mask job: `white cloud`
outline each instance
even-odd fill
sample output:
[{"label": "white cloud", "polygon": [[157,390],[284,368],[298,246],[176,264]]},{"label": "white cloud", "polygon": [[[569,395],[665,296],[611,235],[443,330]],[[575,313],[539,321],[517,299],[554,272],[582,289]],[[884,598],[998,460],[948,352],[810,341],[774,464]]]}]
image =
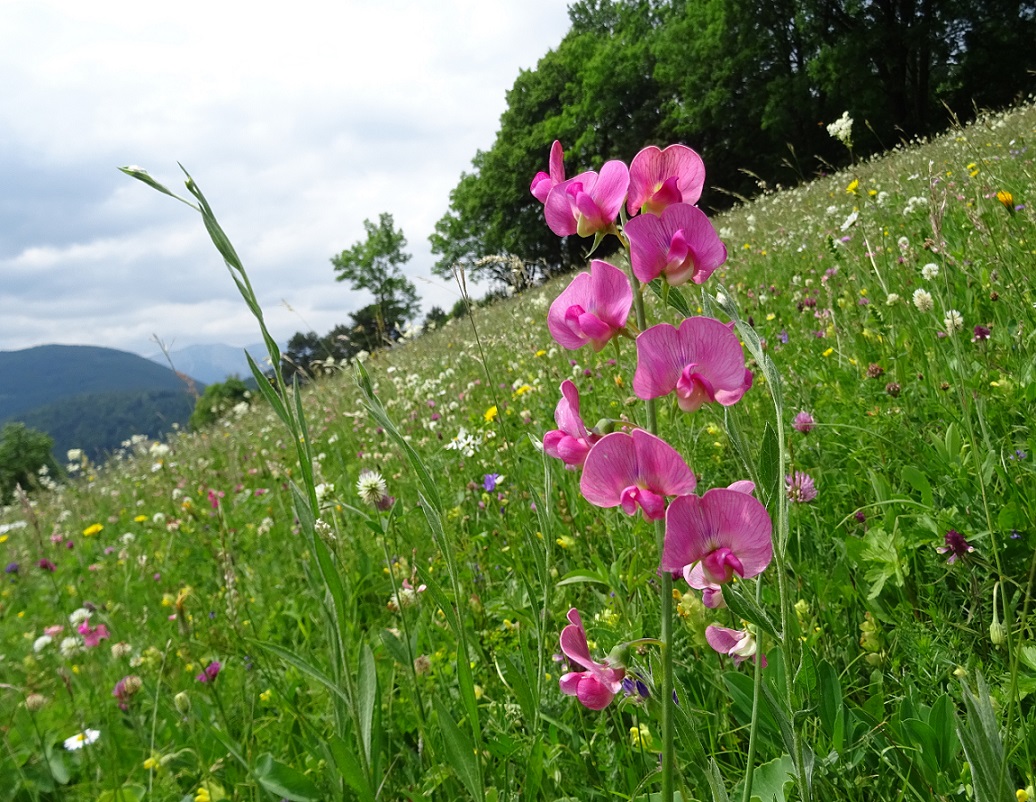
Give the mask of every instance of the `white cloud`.
[{"label": "white cloud", "polygon": [[255,328],[194,212],[115,171],[117,164],[139,163],[177,192],[183,187],[177,160],[192,171],[243,258],[279,339],[301,329],[329,330],[364,302],[335,280],[328,258],[363,237],[362,221],[389,211],[409,241],[410,271],[425,305],[452,306],[456,291],[432,276],[428,234],[447,208],[449,192],[478,149],[491,145],[507,91],[518,74],[559,43],[568,26],[564,4],[553,0],[508,0],[501,2],[390,0],[328,4],[303,0],[274,15],[222,0],[187,0],[170,4],[18,0],[4,4],[5,23],[0,28],[0,79],[5,87],[5,113],[0,125],[0,173],[15,178],[0,183],[0,208],[11,222],[0,235],[0,301],[16,313],[0,315],[0,350],[51,342],[98,344],[149,354],[153,332],[178,346],[215,341],[242,344],[256,341]]}]

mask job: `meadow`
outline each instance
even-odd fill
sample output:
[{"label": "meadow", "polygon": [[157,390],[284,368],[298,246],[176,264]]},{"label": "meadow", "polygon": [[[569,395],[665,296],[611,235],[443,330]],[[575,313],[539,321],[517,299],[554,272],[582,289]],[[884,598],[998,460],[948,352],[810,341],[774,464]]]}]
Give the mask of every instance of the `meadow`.
[{"label": "meadow", "polygon": [[[750,479],[774,523],[775,566],[723,589],[729,607],[708,608],[679,572],[660,571],[660,530],[642,517],[587,503],[579,474],[543,452],[565,379],[578,385],[583,420],[619,431],[649,416],[633,388],[637,353],[622,337],[600,350],[562,348],[547,331],[547,308],[574,277],[566,275],[349,365],[334,365],[298,392],[271,389],[203,431],[132,443],[107,465],[77,464],[73,481],[29,496],[0,513],[0,734],[0,800],[489,800],[684,799],[1005,800],[1034,798],[1036,647],[1032,620],[1036,551],[1033,413],[1036,408],[1036,224],[1036,107],[1028,104],[789,189],[763,186],[761,196],[713,219],[729,255],[707,283],[643,294],[647,315],[676,325],[689,311],[734,320],[754,382],[735,405],[706,404],[691,414],[664,398],[650,415],[694,471],[698,493]],[[573,670],[558,641],[573,608],[580,611],[593,657],[625,643],[623,688],[598,711],[559,690],[559,678]],[[708,625],[752,634],[752,649],[722,654],[705,638]],[[658,647],[667,606],[673,623]]]}]

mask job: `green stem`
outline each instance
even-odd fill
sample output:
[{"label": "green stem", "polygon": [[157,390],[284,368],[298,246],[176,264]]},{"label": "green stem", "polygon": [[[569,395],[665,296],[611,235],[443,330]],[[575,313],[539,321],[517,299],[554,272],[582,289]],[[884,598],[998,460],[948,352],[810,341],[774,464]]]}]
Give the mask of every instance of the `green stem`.
[{"label": "green stem", "polygon": [[[674,798],[674,740],[675,720],[673,706],[674,681],[673,662],[673,582],[670,572],[661,572],[661,614],[662,704],[662,781],[661,802],[672,802]],[[646,316],[642,292],[643,286],[630,270],[630,278],[633,289],[634,306],[638,329],[646,330]],[[658,431],[657,408],[654,399],[646,399],[647,431],[657,437]],[[654,524],[657,553],[661,557],[664,545],[665,525],[663,520],[656,520]]]}]

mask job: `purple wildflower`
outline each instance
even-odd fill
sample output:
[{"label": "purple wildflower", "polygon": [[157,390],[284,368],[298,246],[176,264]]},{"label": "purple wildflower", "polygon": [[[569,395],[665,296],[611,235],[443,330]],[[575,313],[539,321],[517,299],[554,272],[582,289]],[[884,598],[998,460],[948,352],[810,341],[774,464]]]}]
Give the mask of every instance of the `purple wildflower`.
[{"label": "purple wildflower", "polygon": [[19,571],[19,563],[15,562],[11,562],[6,566],[5,571],[6,574],[17,574]]},{"label": "purple wildflower", "polygon": [[195,677],[198,682],[205,683],[214,681],[218,675],[221,669],[221,663],[218,661],[211,661],[202,672]]},{"label": "purple wildflower", "polygon": [[787,492],[788,498],[794,503],[805,503],[812,502],[817,496],[817,491],[813,480],[807,473],[796,471],[791,475],[786,475]]},{"label": "purple wildflower", "polygon": [[802,433],[805,434],[809,433],[815,426],[815,421],[811,414],[805,411],[800,411],[795,417],[793,421],[793,428]]},{"label": "purple wildflower", "polygon": [[966,555],[974,551],[974,547],[969,544],[962,534],[952,529],[945,534],[944,539],[945,545],[936,549],[941,554],[949,554],[947,561],[948,564],[952,564]]},{"label": "purple wildflower", "polygon": [[43,570],[50,572],[54,572],[56,569],[56,565],[48,559],[44,558],[38,561],[38,567]]},{"label": "purple wildflower", "polygon": [[980,325],[974,325],[972,342],[976,342],[988,340],[991,335],[991,329],[988,327]]},{"label": "purple wildflower", "polygon": [[484,474],[483,487],[486,492],[493,492],[496,488],[501,475],[496,473],[489,474]]}]

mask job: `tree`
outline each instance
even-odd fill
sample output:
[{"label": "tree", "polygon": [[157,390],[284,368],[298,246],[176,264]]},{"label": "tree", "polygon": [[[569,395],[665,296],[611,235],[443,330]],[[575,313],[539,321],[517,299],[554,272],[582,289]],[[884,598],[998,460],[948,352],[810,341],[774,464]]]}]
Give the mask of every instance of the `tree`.
[{"label": "tree", "polygon": [[197,431],[204,427],[213,423],[235,408],[239,403],[250,403],[251,393],[247,385],[240,379],[236,377],[230,377],[224,382],[211,384],[206,387],[203,394],[197,401],[189,420],[189,425],[192,430]]},{"label": "tree", "polygon": [[405,321],[413,318],[420,309],[415,285],[403,274],[402,267],[412,258],[405,250],[407,243],[402,231],[395,229],[392,214],[382,213],[376,226],[368,219],[363,223],[367,236],[366,240],[358,242],[331,259],[339,281],[348,281],[354,290],[365,290],[374,296],[375,317],[378,333],[382,336]]},{"label": "tree", "polygon": [[51,477],[58,475],[60,470],[52,454],[53,440],[49,435],[29,428],[19,422],[8,422],[0,432],[0,502],[8,504],[16,486],[20,485],[26,491],[30,490],[37,482],[41,468],[45,468]]}]

